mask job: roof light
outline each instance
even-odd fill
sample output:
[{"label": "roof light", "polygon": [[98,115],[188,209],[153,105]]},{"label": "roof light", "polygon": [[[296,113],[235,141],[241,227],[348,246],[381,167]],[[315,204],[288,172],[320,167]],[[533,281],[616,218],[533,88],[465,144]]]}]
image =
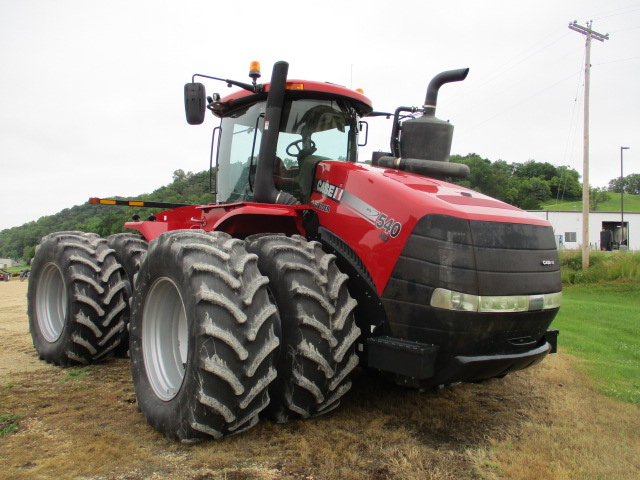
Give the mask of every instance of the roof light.
[{"label": "roof light", "polygon": [[250,65],[250,70],[249,75],[254,81],[261,77],[260,64],[258,61],[252,61]]},{"label": "roof light", "polygon": [[287,82],[286,85],[286,89],[289,90],[304,90],[304,85],[303,83],[299,83]]},{"label": "roof light", "polygon": [[355,91],[361,94],[364,94],[364,92],[362,88],[357,88]]}]

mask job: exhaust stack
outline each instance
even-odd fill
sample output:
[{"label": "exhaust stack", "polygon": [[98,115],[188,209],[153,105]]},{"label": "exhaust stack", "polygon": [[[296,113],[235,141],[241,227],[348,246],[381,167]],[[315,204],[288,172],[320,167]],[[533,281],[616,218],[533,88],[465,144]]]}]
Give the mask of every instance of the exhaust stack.
[{"label": "exhaust stack", "polygon": [[286,192],[278,190],[274,185],[273,176],[273,171],[278,140],[280,120],[284,101],[288,68],[288,62],[280,61],[274,65],[266,105],[264,133],[261,142],[257,165],[254,189],[254,201],[259,203],[284,204],[290,205],[300,203],[293,196]]},{"label": "exhaust stack", "polygon": [[439,89],[445,84],[464,80],[468,74],[469,68],[444,71],[435,76],[428,85],[425,103],[422,108],[423,116],[403,122],[401,126],[398,156],[406,158],[419,159],[444,162],[448,162],[450,153],[454,127],[449,122],[441,120],[435,117],[435,113]]},{"label": "exhaust stack", "polygon": [[437,103],[437,98],[440,87],[447,83],[462,81],[466,78],[469,72],[469,68],[464,69],[450,70],[441,73],[435,76],[428,85],[427,92],[423,109],[424,115],[435,116],[435,112]]}]

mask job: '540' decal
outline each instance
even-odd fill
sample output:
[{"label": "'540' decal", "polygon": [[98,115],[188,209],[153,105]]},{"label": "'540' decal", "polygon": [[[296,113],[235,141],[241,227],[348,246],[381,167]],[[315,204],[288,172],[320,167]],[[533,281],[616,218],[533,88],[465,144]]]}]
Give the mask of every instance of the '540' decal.
[{"label": "'540' decal", "polygon": [[389,237],[396,238],[400,233],[402,228],[402,224],[384,213],[376,209],[358,197],[352,194],[348,191],[343,191],[340,203],[348,208],[353,212],[367,221],[377,228],[383,230],[380,237],[383,241],[387,241]]},{"label": "'540' decal", "polygon": [[[380,235],[381,239],[386,242],[390,237],[395,238],[400,234],[402,227],[401,223],[396,221],[383,212],[379,211],[358,197],[343,189],[341,185],[334,185],[328,182],[319,179],[314,186],[314,190],[327,198],[339,203],[347,208],[379,229],[384,231]],[[330,211],[330,207],[320,204],[327,208],[320,208],[316,201],[313,205],[317,208],[326,212]]]},{"label": "'540' decal", "polygon": [[388,218],[387,214],[381,213],[375,223],[375,226],[380,229],[382,229],[389,235],[393,238],[397,237],[401,231],[402,225],[398,222],[397,222],[392,218]]}]

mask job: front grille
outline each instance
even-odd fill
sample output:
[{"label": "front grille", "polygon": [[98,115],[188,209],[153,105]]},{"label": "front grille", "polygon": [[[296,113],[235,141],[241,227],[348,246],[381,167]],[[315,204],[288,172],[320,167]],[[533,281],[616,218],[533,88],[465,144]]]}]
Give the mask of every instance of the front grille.
[{"label": "front grille", "polygon": [[[514,295],[552,293],[562,290],[557,251],[551,227],[523,224],[477,221],[433,214],[420,219],[403,249],[383,293],[382,298],[392,333],[400,337],[466,350],[483,338],[487,350],[496,341],[502,345],[509,339],[530,336],[540,339],[556,312],[521,314],[479,314],[459,312],[446,312],[430,307],[430,301],[433,290],[438,287],[475,295]],[[504,346],[506,352],[512,347]]]},{"label": "front grille", "polygon": [[553,293],[561,290],[557,251],[551,227],[523,224],[473,221],[442,215],[427,215],[418,222],[404,248],[387,285],[389,292],[398,290],[396,283],[406,284],[411,283],[430,289],[438,287],[476,295],[507,295]]}]

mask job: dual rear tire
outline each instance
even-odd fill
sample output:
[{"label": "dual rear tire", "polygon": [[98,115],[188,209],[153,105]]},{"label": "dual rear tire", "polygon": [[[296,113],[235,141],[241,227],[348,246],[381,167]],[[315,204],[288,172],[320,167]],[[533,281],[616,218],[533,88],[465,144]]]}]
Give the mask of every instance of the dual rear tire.
[{"label": "dual rear tire", "polygon": [[127,284],[121,268],[107,242],[96,234],[77,232],[58,232],[44,237],[38,247],[32,264],[27,297],[29,322],[33,343],[41,359],[54,364],[65,366],[93,363],[106,357],[121,344],[127,316],[126,290]]}]

